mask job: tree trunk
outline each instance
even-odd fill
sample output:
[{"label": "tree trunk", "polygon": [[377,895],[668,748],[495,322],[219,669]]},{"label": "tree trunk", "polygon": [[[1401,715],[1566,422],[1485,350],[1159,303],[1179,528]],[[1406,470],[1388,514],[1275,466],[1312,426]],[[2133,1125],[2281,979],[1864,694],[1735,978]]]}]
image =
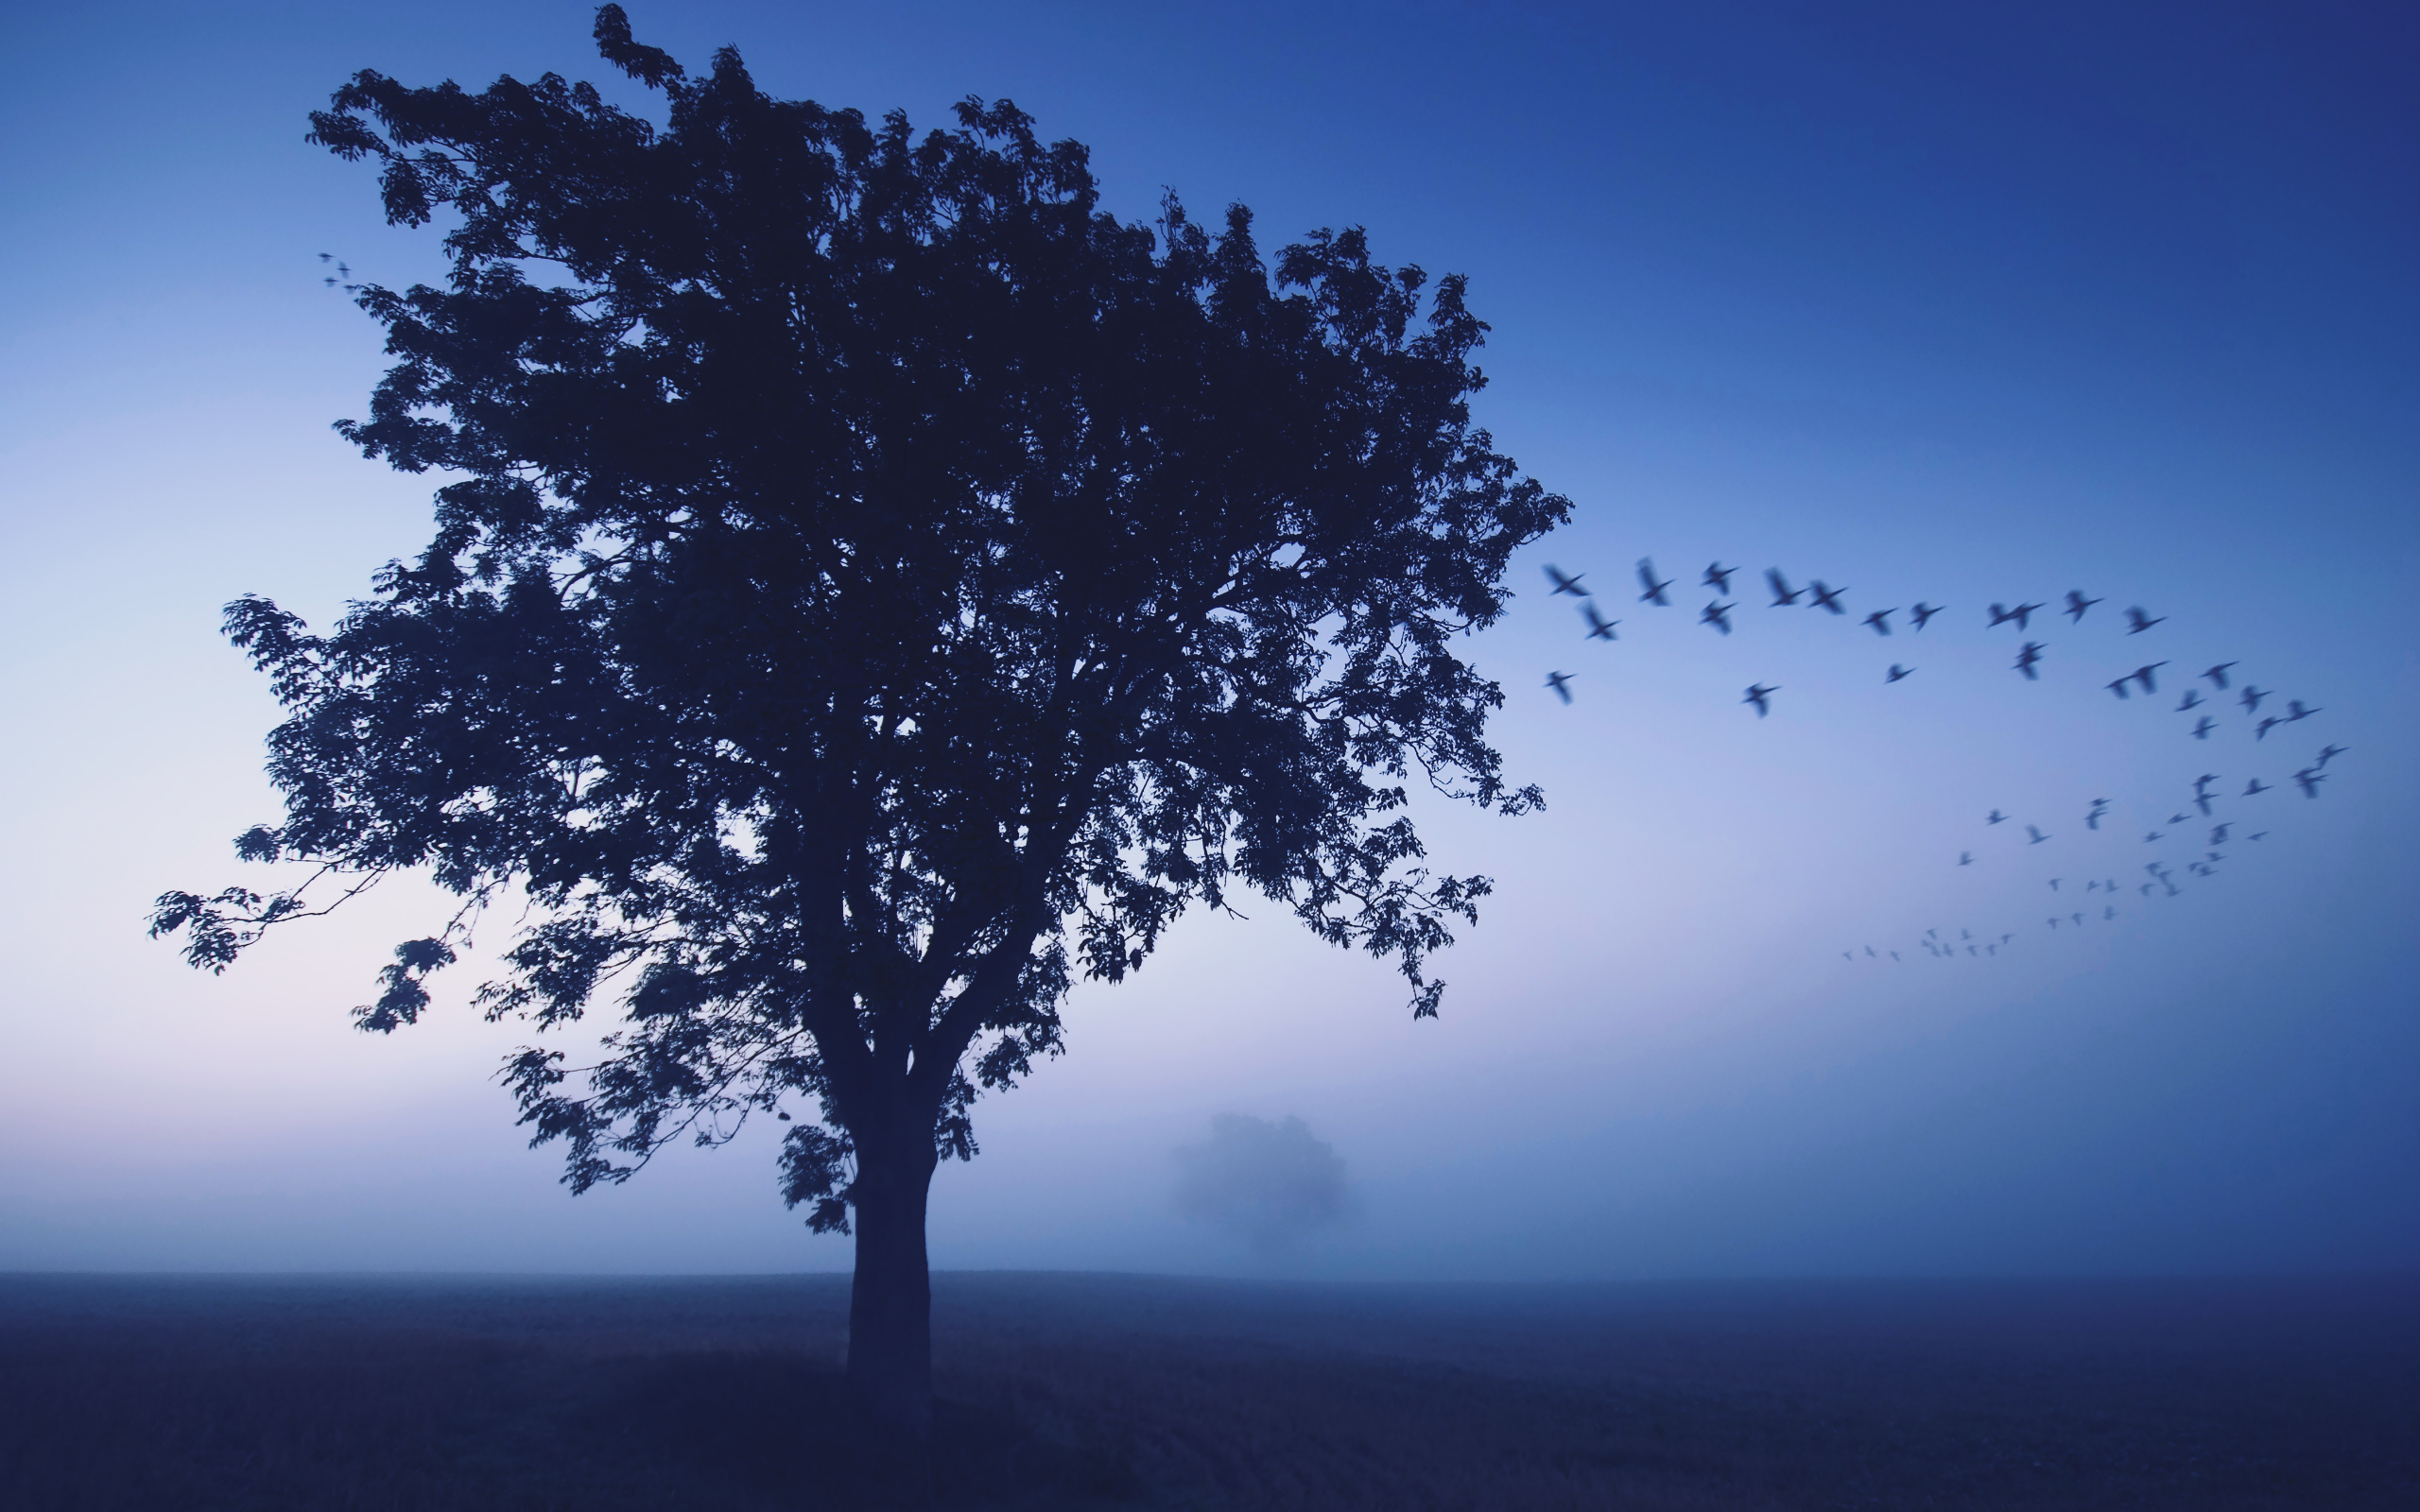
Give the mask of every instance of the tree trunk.
[{"label": "tree trunk", "polygon": [[860,1145],[853,1196],[856,1257],[847,1359],[847,1379],[878,1453],[903,1472],[902,1484],[928,1483],[932,1416],[930,1297],[925,1233],[927,1195],[937,1159],[928,1135],[905,1150],[876,1152]]}]

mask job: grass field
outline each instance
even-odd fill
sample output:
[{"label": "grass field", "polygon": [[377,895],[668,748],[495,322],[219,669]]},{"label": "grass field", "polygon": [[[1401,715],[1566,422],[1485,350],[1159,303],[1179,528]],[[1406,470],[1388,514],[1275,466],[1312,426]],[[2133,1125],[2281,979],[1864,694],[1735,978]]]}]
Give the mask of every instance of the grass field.
[{"label": "grass field", "polygon": [[[947,1274],[936,1278],[937,1365],[949,1452],[940,1475],[950,1506],[1351,1509],[2210,1508],[2420,1507],[2420,1280],[1717,1283],[1514,1287],[1313,1286],[1068,1274]],[[690,1280],[122,1277],[0,1276],[0,1508],[792,1509],[851,1506],[849,1423],[837,1391],[847,1293],[844,1278]]]}]

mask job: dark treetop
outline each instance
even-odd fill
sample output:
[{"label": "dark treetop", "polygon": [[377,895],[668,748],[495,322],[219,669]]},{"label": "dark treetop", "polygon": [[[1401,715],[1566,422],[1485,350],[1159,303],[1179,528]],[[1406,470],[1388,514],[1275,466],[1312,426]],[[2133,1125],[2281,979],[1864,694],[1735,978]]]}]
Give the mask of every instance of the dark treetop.
[{"label": "dark treetop", "polygon": [[[483,906],[522,891],[534,909],[480,1003],[551,1028],[611,997],[626,1018],[593,1067],[532,1047],[508,1062],[526,1124],[569,1143],[572,1185],[621,1179],[668,1139],[725,1140],[749,1111],[812,1098],[825,1117],[788,1135],[786,1191],[820,1228],[847,1227],[850,1171],[877,1141],[967,1156],[967,1104],[1060,1047],[1058,1006],[1075,972],[1118,980],[1188,903],[1225,906],[1239,883],[1285,903],[1322,937],[1397,960],[1425,1016],[1440,997],[1423,964],[1489,884],[1428,871],[1405,806],[1408,778],[1516,814],[1539,797],[1506,785],[1482,727],[1502,696],[1454,654],[1457,638],[1500,613],[1507,556],[1568,515],[1469,421],[1483,325],[1464,309],[1462,281],[1373,265],[1360,232],[1317,232],[1264,266],[1240,206],[1213,236],[1168,199],[1155,232],[1104,213],[1080,144],[1042,144],[1012,104],[968,101],[945,133],[759,94],[734,51],[693,78],[606,7],[596,31],[605,55],[668,100],[663,129],[560,77],[415,90],[363,71],[314,120],[314,139],[346,159],[376,158],[390,222],[447,225],[448,284],[360,292],[395,361],[348,438],[404,471],[440,470],[434,541],[323,636],[258,596],[229,606],[228,633],[270,677],[288,716],[269,740],[286,818],[239,837],[245,859],[300,861],[339,889],[424,867],[465,905],[438,935],[401,945],[360,1024],[383,1032],[414,1021]],[[218,970],[277,921],[322,911],[306,888],[163,896],[153,932],[185,931],[190,960]]]}]

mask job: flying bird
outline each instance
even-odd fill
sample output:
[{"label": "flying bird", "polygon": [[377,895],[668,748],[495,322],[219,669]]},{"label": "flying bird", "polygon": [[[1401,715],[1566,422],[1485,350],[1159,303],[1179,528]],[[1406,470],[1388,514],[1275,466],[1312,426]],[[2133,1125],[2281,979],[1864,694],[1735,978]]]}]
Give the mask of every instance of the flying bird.
[{"label": "flying bird", "polygon": [[2155,843],[2164,837],[2160,832],[2152,831],[2146,834],[2146,843]]},{"label": "flying bird", "polygon": [[2248,683],[2241,692],[2240,702],[2248,713],[2256,713],[2260,700],[2272,695]]},{"label": "flying bird", "polygon": [[1914,627],[1917,631],[1923,630],[1931,617],[1942,611],[1940,608],[1929,606],[1920,601],[1909,610],[1915,623]]},{"label": "flying bird", "polygon": [[2250,781],[2241,797],[2256,796],[2270,789],[2256,777]]},{"label": "flying bird", "polygon": [[1874,611],[1864,618],[1862,623],[1875,628],[1878,635],[1890,636],[1893,632],[1887,617],[1896,611],[1894,608]]},{"label": "flying bird", "polygon": [[2214,799],[2209,795],[2204,794],[2197,796],[2194,802],[2202,816],[2208,817],[2212,811],[2211,806]]},{"label": "flying bird", "polygon": [[1722,634],[1731,634],[1732,627],[1726,615],[1737,604],[1722,604],[1710,602],[1702,612],[1701,623],[1713,624]]},{"label": "flying bird", "polygon": [[1987,824],[1996,825],[2005,821],[2009,817],[1995,808],[1986,817]]},{"label": "flying bird", "polygon": [[1712,587],[1718,594],[1728,594],[1728,578],[1740,569],[1722,567],[1718,560],[1707,567],[1700,585]]},{"label": "flying bird", "polygon": [[2197,797],[2202,795],[2209,785],[2220,780],[2217,774],[2204,774],[2192,781],[2196,791]]},{"label": "flying bird", "polygon": [[1584,574],[1565,575],[1552,564],[1545,564],[1545,571],[1554,584],[1552,594],[1569,594],[1582,597],[1588,597],[1588,592],[1582,586]]},{"label": "flying bird", "polygon": [[2197,688],[2188,688],[2183,699],[2174,712],[2188,712],[2200,706],[2204,700]]},{"label": "flying bird", "polygon": [[2227,843],[2228,833],[2231,828],[2231,823],[2221,823],[2213,827],[2207,845],[2214,847]]},{"label": "flying bird", "polygon": [[1653,604],[1662,607],[1670,607],[1669,601],[1663,591],[1672,585],[1670,580],[1658,581],[1655,576],[1651,558],[1641,558],[1637,565],[1638,577],[1645,590],[1640,596],[1640,601]]},{"label": "flying bird", "polygon": [[2129,624],[2128,634],[2140,633],[2164,621],[2165,617],[2150,617],[2140,606],[2129,607],[2127,613]]},{"label": "flying bird", "polygon": [[1996,602],[1989,606],[1990,619],[1988,627],[1995,627],[2003,623],[2014,622],[2021,632],[2029,629],[2030,614],[2045,606],[2038,604],[2021,603],[2013,610]]},{"label": "flying bird", "polygon": [[2256,728],[2256,739],[2265,738],[2266,733],[2273,728],[2288,721],[2278,716],[2263,716]]},{"label": "flying bird", "polygon": [[1758,684],[1748,687],[1743,702],[1754,705],[1760,719],[1769,713],[1768,696],[1781,690],[1777,687],[1768,687]]},{"label": "flying bird", "polygon": [[2207,715],[2201,717],[2191,732],[2195,738],[2206,740],[2211,732],[2216,727],[2215,722]]},{"label": "flying bird", "polygon": [[2168,822],[2172,826],[2181,825],[2190,822],[2189,816],[2182,812],[2171,816]]},{"label": "flying bird", "polygon": [[2218,664],[2206,670],[2202,676],[2213,681],[2219,690],[2225,691],[2229,686],[2227,671],[2238,663],[2231,662]]},{"label": "flying bird", "polygon": [[1794,605],[1800,596],[1802,591],[1790,589],[1783,574],[1776,568],[1769,568],[1766,575],[1770,589],[1775,597],[1772,607],[1787,607]]},{"label": "flying bird", "polygon": [[2040,644],[2030,642],[2024,644],[2014,666],[2030,680],[2038,680],[2040,675],[2034,670],[2044,649]]},{"label": "flying bird", "polygon": [[1891,665],[1886,674],[1886,683],[1894,682],[1910,676],[1914,669],[1905,667],[1895,662]]},{"label": "flying bird", "polygon": [[2061,885],[2062,879],[2054,878],[2048,880],[2048,885],[2053,891],[2058,890]]},{"label": "flying bird", "polygon": [[1573,696],[1568,688],[1569,675],[1557,671],[1549,673],[1545,685],[1552,689],[1565,705],[1573,703]]},{"label": "flying bird", "polygon": [[2140,683],[2146,696],[2153,695],[2156,691],[2153,674],[2157,669],[2167,664],[2166,660],[2139,667],[2130,676]]},{"label": "flying bird", "polygon": [[1618,639],[1614,629],[1619,621],[1609,621],[1603,618],[1591,600],[1583,600],[1581,608],[1590,627],[1589,638],[1612,641]]},{"label": "flying bird", "polygon": [[2324,768],[2333,757],[2346,753],[2347,748],[2330,744],[2320,752],[2313,769]]},{"label": "flying bird", "polygon": [[2026,826],[2030,844],[2037,844],[2042,843],[2050,837],[2039,831],[2037,827],[2030,824]]},{"label": "flying bird", "polygon": [[1845,615],[1845,610],[1838,603],[1838,597],[1846,590],[1827,588],[1820,578],[1810,581],[1809,590],[1812,595],[1810,606],[1824,609],[1836,615]]},{"label": "flying bird", "polygon": [[2289,699],[2287,703],[2288,713],[2282,722],[2299,721],[2324,710],[2313,708],[2308,708],[2298,699]]},{"label": "flying bird", "polygon": [[2113,680],[2105,685],[2120,699],[2130,698],[2128,684],[2132,679],[2130,675]]},{"label": "flying bird", "polygon": [[2302,769],[2294,774],[2294,780],[2308,798],[2315,799],[2318,795],[2318,783],[2325,779],[2325,774],[2313,767]]},{"label": "flying bird", "polygon": [[2079,623],[2086,610],[2103,600],[2084,597],[2080,591],[2070,590],[2066,594],[2066,604],[2064,611],[2070,615],[2072,621]]}]

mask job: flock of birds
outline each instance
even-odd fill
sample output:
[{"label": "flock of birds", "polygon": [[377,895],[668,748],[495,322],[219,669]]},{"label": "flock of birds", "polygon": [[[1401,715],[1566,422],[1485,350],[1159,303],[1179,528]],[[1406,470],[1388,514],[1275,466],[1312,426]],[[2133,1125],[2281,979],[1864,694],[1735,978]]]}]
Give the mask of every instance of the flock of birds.
[{"label": "flock of birds", "polygon": [[[2263,840],[2270,832],[2215,814],[2218,802],[2257,799],[2281,785],[2252,776],[2238,795],[2219,792],[2220,775],[2206,772],[2192,782],[2192,796],[2145,835],[2144,844],[2188,843],[2199,854],[2182,864],[2189,876],[2215,877],[2240,828],[2244,844]],[[2230,701],[2242,710],[2256,741],[2324,712],[2297,698],[2284,698],[2266,715],[2260,711],[2277,694],[2232,678],[2238,662],[2221,662],[2185,680],[2175,713],[2196,715],[2187,734],[2204,742],[2221,727],[2209,711]],[[2044,921],[2049,932],[2119,919],[2118,895],[2131,889],[2145,899],[2181,894],[2173,860],[2154,859],[2142,868],[2149,880],[2124,885],[2114,876],[2085,878],[2080,894],[2064,891],[2070,878],[2048,877],[2048,888],[2060,899],[2087,898],[2086,907],[2051,913]],[[1816,578],[1795,588],[1778,568],[1763,573],[1774,608],[1810,607],[1845,619],[1852,612],[1841,601],[1846,591]],[[2020,938],[2014,931],[1983,936],[1960,928],[1955,939],[1935,927],[1912,943],[1935,958],[1995,956]],[[1546,565],[1553,594],[1577,598],[1588,640],[1616,641],[1621,621],[1605,617],[1581,574]],[[1734,632],[1731,579],[1743,570],[1717,560],[1706,567],[1699,585],[1714,592],[1696,621],[1727,637]],[[2159,697],[2161,672],[2172,663],[2166,659],[2149,661],[2103,685],[2119,700]],[[2290,778],[2305,799],[2317,799],[2331,763],[2347,749],[2330,742]],[[2012,624],[2020,637],[2031,634],[2031,617],[2050,607],[2043,602],[1990,603],[1987,629]],[[1674,579],[1660,577],[1651,558],[1636,563],[1640,604],[1671,609]],[[2012,668],[2029,681],[2039,681],[2048,647],[2036,640],[2023,639]],[[1762,718],[1771,714],[1779,686],[1752,681],[1741,699]],[[2078,626],[2101,600],[2071,589],[2057,609]],[[2123,610],[2127,636],[2145,634],[2167,621],[2137,605]],[[1858,622],[1885,639],[1897,634],[1898,607],[1872,610]],[[1907,632],[1920,635],[1945,607],[1918,601],[1905,610]],[[2081,817],[2087,831],[2100,832],[2113,816],[2111,799],[2099,798]],[[1572,674],[1554,669],[1544,684],[1566,705],[1573,703]],[[2055,835],[2030,822],[2022,824],[2027,848],[2051,843]],[[1883,673],[1886,685],[1903,681],[1916,670],[1894,660]],[[1902,952],[1865,945],[1863,958],[1903,960]],[[1995,806],[1981,820],[1986,829],[2017,822]],[[2205,840],[2187,841],[2201,820],[2211,820]],[[1972,849],[1959,851],[1958,867],[1977,865]],[[1854,948],[1842,953],[1846,960],[1860,958]]]}]

